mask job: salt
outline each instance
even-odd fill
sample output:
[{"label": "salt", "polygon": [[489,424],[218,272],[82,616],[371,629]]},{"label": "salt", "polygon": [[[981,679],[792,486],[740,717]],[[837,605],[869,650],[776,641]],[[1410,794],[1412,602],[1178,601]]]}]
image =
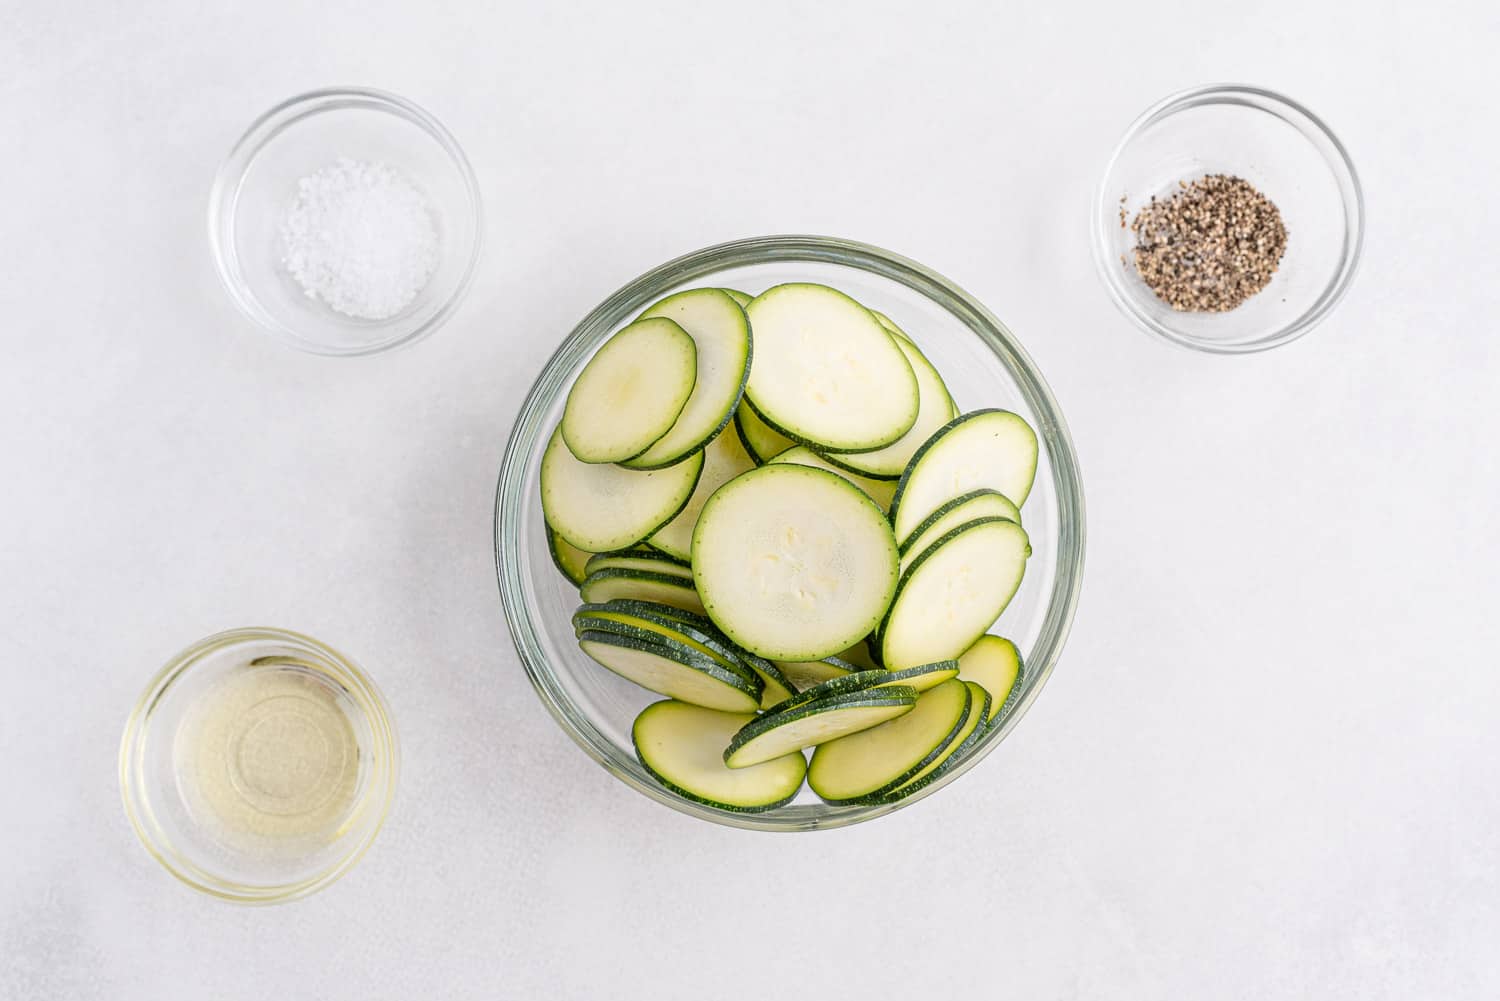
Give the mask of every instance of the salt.
[{"label": "salt", "polygon": [[386,164],[343,158],[299,180],[296,200],[282,218],[280,230],[284,266],[308,297],[320,299],[337,312],[356,319],[383,320],[399,314],[415,300],[435,272],[439,258],[439,236],[425,197],[403,174]]}]

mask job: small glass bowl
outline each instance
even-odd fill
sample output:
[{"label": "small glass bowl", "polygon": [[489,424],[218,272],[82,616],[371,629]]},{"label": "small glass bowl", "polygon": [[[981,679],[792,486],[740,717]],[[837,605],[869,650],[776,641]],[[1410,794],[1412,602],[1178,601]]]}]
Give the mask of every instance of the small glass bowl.
[{"label": "small glass bowl", "polygon": [[[211,245],[220,278],[241,311],[283,342],[316,354],[344,356],[370,354],[413,342],[432,332],[452,314],[471,284],[482,245],[482,204],[475,176],[458,142],[434,116],[403,98],[371,89],[323,89],[291,98],[258,118],[234,147],[216,175],[210,198],[208,225]],[[280,222],[297,197],[299,180],[343,158],[384,163],[399,171],[424,194],[437,227],[440,244],[438,265],[423,289],[404,310],[383,320],[363,320],[341,314],[304,292],[282,264]]]},{"label": "small glass bowl", "polygon": [[[120,779],[125,810],[143,845],[172,875],[197,890],[238,903],[267,904],[301,898],[325,887],[351,868],[372,843],[390,809],[398,773],[398,744],[384,700],[370,679],[349,659],[314,639],[280,629],[244,628],[207,637],[176,656],[155,676],[129,717],[120,750]],[[266,765],[264,751],[300,737],[311,751],[291,768],[278,759]],[[326,740],[326,727],[338,728],[339,741]],[[226,811],[236,814],[233,824],[223,822]]]},{"label": "small glass bowl", "polygon": [[[1084,543],[1083,499],[1076,456],[1062,414],[1042,376],[1014,336],[977,301],[943,277],[905,258],[866,244],[818,236],[770,236],[721,244],[675,259],[639,277],[603,301],[564,340],[531,388],[508,441],[498,484],[495,517],[495,556],[503,602],[513,640],[532,684],[561,727],[594,759],[632,788],[685,814],[733,827],[777,831],[805,831],[849,825],[882,816],[949,786],[1006,738],[1038,696],[1059,657],[1071,625],[1081,586]],[[805,788],[793,802],[765,813],[739,813],[694,803],[664,788],[637,762],[631,737],[632,722],[644,707],[661,698],[607,671],[580,652],[570,619],[580,601],[578,590],[555,569],[549,553],[539,490],[539,461],[578,372],[602,342],[646,305],[685,287],[722,286],[753,294],[793,280],[825,283],[890,316],[938,368],[962,410],[999,406],[1024,416],[1037,431],[1041,447],[1035,483],[1022,515],[1033,549],[1022,585],[994,630],[1016,642],[1025,663],[1024,681],[1007,714],[944,777],[897,804],[831,807]]]},{"label": "small glass bowl", "polygon": [[[1282,345],[1308,332],[1331,311],[1347,291],[1359,261],[1363,232],[1363,199],[1356,172],[1342,144],[1321,120],[1288,98],[1257,87],[1212,84],[1178,93],[1151,107],[1130,126],[1109,161],[1093,207],[1093,248],[1097,268],[1114,302],[1138,327],[1176,343],[1214,353],[1248,353]],[[1287,250],[1270,284],[1242,305],[1226,313],[1178,312],[1160,300],[1138,275],[1132,258],[1133,236],[1128,224],[1152,197],[1169,198],[1179,184],[1211,173],[1236,175],[1250,182],[1278,206],[1288,231]]]}]

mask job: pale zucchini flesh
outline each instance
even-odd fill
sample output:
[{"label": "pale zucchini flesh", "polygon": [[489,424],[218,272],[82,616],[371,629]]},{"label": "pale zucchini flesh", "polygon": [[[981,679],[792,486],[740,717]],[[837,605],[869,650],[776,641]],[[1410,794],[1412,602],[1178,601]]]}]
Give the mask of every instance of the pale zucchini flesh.
[{"label": "pale zucchini flesh", "polygon": [[549,552],[554,563],[561,574],[576,586],[581,585],[587,574],[586,568],[588,560],[596,554],[580,549],[568,542],[549,526],[545,526]]},{"label": "pale zucchini flesh", "polygon": [[831,656],[820,660],[808,661],[778,661],[777,665],[792,685],[794,691],[801,692],[828,681],[868,669],[860,667],[837,656]]},{"label": "pale zucchini flesh", "polygon": [[776,663],[741,650],[739,652],[743,662],[760,676],[763,686],[760,708],[765,711],[794,696],[798,690],[789,678]]},{"label": "pale zucchini flesh", "polygon": [[746,309],[756,340],[756,355],[746,387],[746,395],[766,423],[788,437],[832,451],[870,450],[893,443],[909,430],[919,414],[916,376],[894,339],[862,305],[837,290],[811,283],[792,283],[773,287],[755,298]]},{"label": "pale zucchini flesh", "polygon": [[586,364],[569,391],[560,427],[566,445],[579,460],[591,463],[618,462],[642,453],[674,426],[696,383],[696,347],[692,338],[674,321],[661,317],[638,320],[615,333]]},{"label": "pale zucchini flesh", "polygon": [[704,448],[729,423],[742,396],[751,363],[751,333],[744,309],[722,290],[705,288],[676,293],[651,306],[642,314],[642,318],[663,317],[673,320],[687,332],[695,342],[697,366],[693,390],[672,428],[641,454],[624,461],[630,468],[651,469],[669,466]]},{"label": "pale zucchini flesh", "polygon": [[723,749],[736,732],[754,717],[748,714],[728,713],[670,700],[649,705],[637,718],[631,730],[637,757],[646,771],[667,788],[692,801],[734,812],[758,812],[774,808],[792,800],[801,786],[806,772],[806,758],[798,751],[749,767],[730,769],[723,760]]},{"label": "pale zucchini flesh", "polygon": [[808,776],[810,788],[828,803],[842,803],[881,795],[897,788],[938,758],[958,737],[971,711],[972,693],[962,682],[948,681],[921,695],[910,712],[873,728],[821,744],[814,753]]},{"label": "pale zucchini flesh", "polygon": [[744,292],[727,288],[722,288],[721,290],[743,308],[748,305],[754,297]]},{"label": "pale zucchini flesh", "polygon": [[826,472],[794,464],[773,464],[751,470],[719,489],[704,506],[695,529],[692,550],[694,578],[706,612],[726,635],[750,652],[767,659],[793,661],[816,660],[843,650],[873,631],[894,593],[899,562],[889,524],[870,500],[848,482]]},{"label": "pale zucchini flesh", "polygon": [[559,430],[555,430],[541,460],[540,483],[545,520],[563,539],[580,549],[595,553],[622,550],[645,539],[674,518],[688,502],[701,472],[704,457],[699,453],[672,467],[650,471],[629,470],[617,465],[584,463],[571,454]]},{"label": "pale zucchini flesh", "polygon": [[670,646],[675,644],[716,660],[728,669],[755,684],[759,683],[758,676],[745,665],[729,646],[718,641],[714,636],[685,623],[613,611],[597,611],[603,606],[585,605],[574,614],[572,621],[577,634],[584,632],[607,632],[630,636],[652,643]]},{"label": "pale zucchini flesh", "polygon": [[765,423],[747,403],[742,402],[734,418],[735,429],[748,454],[759,464],[763,464],[797,444]]},{"label": "pale zucchini flesh", "polygon": [[896,483],[871,478],[839,467],[823,456],[804,446],[797,446],[778,454],[767,460],[767,464],[795,464],[830,472],[853,485],[872,500],[883,511],[889,511],[896,489]]},{"label": "pale zucchini flesh", "polygon": [[690,559],[693,530],[704,505],[710,496],[725,483],[757,465],[746,451],[738,435],[731,428],[725,428],[704,449],[703,469],[693,493],[680,513],[648,539],[650,545],[684,562]]},{"label": "pale zucchini flesh", "polygon": [[906,357],[916,377],[919,393],[919,413],[911,428],[897,441],[880,449],[856,453],[828,453],[825,457],[833,464],[871,478],[885,480],[899,480],[911,458],[927,439],[951,420],[953,402],[939,374],[915,346],[903,337],[897,337],[895,342]]},{"label": "pale zucchini flesh", "polygon": [[915,690],[898,686],[851,693],[819,700],[783,711],[767,713],[749,722],[737,733],[724,752],[724,761],[732,768],[746,767],[878,725],[910,711],[917,701]]},{"label": "pale zucchini flesh", "polygon": [[1000,519],[982,519],[955,529],[924,551],[904,574],[881,631],[882,663],[893,671],[941,660],[955,659],[994,624],[1018,589],[1030,551],[1028,536],[1019,525]]},{"label": "pale zucchini flesh", "polygon": [[619,599],[630,599],[662,603],[700,614],[704,612],[703,604],[692,580],[673,574],[617,569],[599,570],[588,576],[580,587],[580,595],[586,603],[601,603]]},{"label": "pale zucchini flesh", "polygon": [[908,537],[901,541],[899,546],[904,562],[920,553],[928,544],[962,524],[985,517],[996,517],[1022,524],[1017,506],[1002,494],[989,488],[980,488],[961,495],[941,505],[911,531]]},{"label": "pale zucchini flesh", "polygon": [[585,566],[585,576],[604,569],[622,569],[669,574],[691,580],[691,568],[682,562],[663,554],[636,552],[628,555],[620,554],[593,554]]},{"label": "pale zucchini flesh", "polygon": [[989,693],[983,687],[971,682],[957,682],[965,685],[971,693],[970,708],[958,733],[944,750],[902,785],[882,796],[873,798],[877,802],[894,802],[904,798],[934,782],[968,755],[970,750],[983,736],[987,729],[986,723],[993,701]]},{"label": "pale zucchini flesh", "polygon": [[906,541],[921,522],[948,501],[982,487],[996,490],[1021,507],[1031,490],[1038,461],[1037,436],[1024,419],[1007,411],[990,409],[967,413],[948,423],[917,451],[900,480],[890,513],[898,540]]},{"label": "pale zucchini flesh", "polygon": [[994,722],[1011,703],[1023,677],[1021,656],[1014,643],[1002,637],[985,634],[958,657],[959,678],[981,685],[991,696],[991,706],[987,722]]},{"label": "pale zucchini flesh", "polygon": [[682,648],[654,643],[616,633],[588,630],[579,635],[579,645],[585,654],[606,668],[644,688],[680,701],[729,712],[752,713],[759,707],[760,688],[715,659]]}]

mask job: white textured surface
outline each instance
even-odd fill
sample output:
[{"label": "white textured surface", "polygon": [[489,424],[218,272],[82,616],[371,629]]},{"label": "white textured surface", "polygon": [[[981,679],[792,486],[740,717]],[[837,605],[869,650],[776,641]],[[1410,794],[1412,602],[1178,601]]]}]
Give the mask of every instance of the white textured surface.
[{"label": "white textured surface", "polygon": [[[1500,486],[1493,101],[1499,28],[1493,5],[1313,4],[780,4],[519,4],[255,3],[221,19],[184,0],[156,5],[0,1],[0,449],[7,471],[0,498],[0,998],[749,998],[773,970],[776,997],[1244,998],[1477,999],[1500,995],[1500,669],[1496,669]],[[1084,601],[1062,666],[1015,738],[949,791],[877,824],[816,836],[774,837],[713,828],[660,808],[611,779],[560,734],[526,685],[505,632],[490,563],[490,499],[502,444],[525,389],[560,336],[608,291],[669,256],[727,238],[775,231],[827,232],[865,239],[913,256],[966,285],[1022,335],[1061,399],[1080,448],[1092,522]],[[351,651],[385,687],[404,737],[406,771],[396,814],[370,856],[340,885],[299,905],[251,911],[200,898],[173,882],[137,847],[118,806],[113,758],[124,713],[163,657],[209,630],[256,622],[301,628]],[[204,242],[204,198],[216,163],[252,117],[288,94],[333,81],[383,85],[430,107],[466,144],[488,201],[491,242],[472,296],[450,325],[414,349],[363,361],[305,357],[254,332],[219,291]],[[1249,79],[1301,98],[1340,131],[1361,170],[1371,213],[1365,265],[1346,304],[1307,340],[1262,356],[1225,360],[1168,348],[1126,327],[1093,276],[1086,229],[1089,192],[1117,135],[1146,104],[1179,87],[1215,79]]]}]

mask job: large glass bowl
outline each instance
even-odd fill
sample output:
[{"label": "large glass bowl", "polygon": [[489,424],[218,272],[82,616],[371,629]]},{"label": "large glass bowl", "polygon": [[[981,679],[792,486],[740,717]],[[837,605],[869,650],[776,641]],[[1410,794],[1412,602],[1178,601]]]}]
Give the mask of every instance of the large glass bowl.
[{"label": "large glass bowl", "polygon": [[[495,554],[504,607],[517,650],[537,693],[565,731],[593,758],[633,788],[688,815],[740,828],[791,831],[843,826],[875,818],[935,793],[968,772],[1012,731],[1038,695],[1060,656],[1078,600],[1084,549],[1084,512],[1077,460],[1062,416],[1044,380],[1015,337],[977,301],[947,280],[914,262],[877,248],[840,239],[809,236],[770,236],[721,244],[672,260],[629,283],[587,314],[550,359],[525,400],[507,446],[498,485],[495,518]],[[962,410],[1001,406],[1023,415],[1036,429],[1042,445],[1036,483],[1022,513],[1034,549],[1023,585],[995,630],[1017,642],[1025,663],[1024,687],[1008,716],[943,778],[896,805],[828,806],[805,788],[794,802],[764,814],[734,813],[690,802],[659,785],[639,764],[631,747],[631,725],[642,708],[660,698],[610,673],[579,651],[569,619],[579,602],[578,590],[558,573],[550,560],[539,490],[539,462],[550,433],[560,418],[567,392],[585,362],[606,338],[654,300],[686,287],[722,286],[753,293],[790,280],[828,284],[887,314],[911,336],[942,373]]]}]

